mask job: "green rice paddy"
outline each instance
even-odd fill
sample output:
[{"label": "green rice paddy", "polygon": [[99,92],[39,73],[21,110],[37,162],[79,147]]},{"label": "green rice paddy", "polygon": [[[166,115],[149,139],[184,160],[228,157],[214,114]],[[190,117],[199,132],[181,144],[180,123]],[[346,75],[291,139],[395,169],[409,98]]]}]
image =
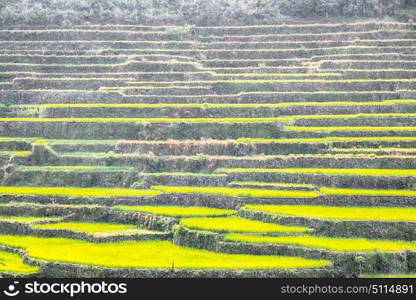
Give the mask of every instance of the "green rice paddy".
[{"label": "green rice paddy", "polygon": [[160,192],[153,190],[125,189],[121,188],[98,188],[54,187],[29,187],[21,186],[23,187],[7,186],[0,186],[0,194],[9,195],[28,195],[51,196],[63,196],[86,197],[146,197],[155,196],[161,193]]},{"label": "green rice paddy", "polygon": [[51,238],[23,236],[0,235],[0,243],[7,246],[21,248],[34,258],[52,262],[74,263],[78,264],[118,268],[170,269],[174,266],[177,269],[280,269],[307,268],[314,268],[332,265],[329,261],[308,259],[298,257],[266,256],[215,253],[204,250],[199,250],[177,246],[168,241],[129,241],[97,244],[84,241],[61,238]]},{"label": "green rice paddy", "polygon": [[0,217],[0,221],[6,221],[22,223],[36,223],[40,222],[57,221],[61,219],[61,217],[47,217],[27,216],[13,216],[1,215]]},{"label": "green rice paddy", "polygon": [[294,217],[340,220],[364,220],[373,221],[396,222],[416,222],[416,208],[410,207],[342,207],[322,206],[300,205],[260,205],[255,204],[243,206],[250,210],[275,214]]},{"label": "green rice paddy", "polygon": [[339,188],[321,187],[320,191],[322,194],[332,196],[330,195],[338,196],[336,195],[364,196],[383,196],[404,197],[416,197],[416,190],[397,190],[391,189],[387,190],[375,189],[363,189]]},{"label": "green rice paddy", "polygon": [[229,234],[224,237],[226,241],[246,242],[250,243],[271,244],[278,244],[323,249],[332,251],[351,252],[366,252],[370,251],[391,252],[410,250],[416,250],[416,242],[377,240],[371,240],[360,238],[341,238],[323,237],[306,235],[298,236],[265,236],[236,234]]},{"label": "green rice paddy", "polygon": [[32,225],[33,228],[42,229],[57,229],[55,230],[64,229],[79,232],[93,233],[108,232],[119,232],[137,230],[137,226],[124,224],[98,223],[100,222],[61,222],[57,223],[42,224]]},{"label": "green rice paddy", "polygon": [[308,188],[312,189],[316,187],[315,186],[310,184],[301,184],[274,182],[266,182],[248,181],[233,181],[228,184],[230,185],[238,185],[251,186],[280,187],[302,188]]},{"label": "green rice paddy", "polygon": [[29,274],[36,273],[40,271],[40,267],[36,266],[32,266],[27,264],[24,262],[22,257],[15,253],[8,252],[4,251],[0,251],[0,262],[1,260],[0,269],[0,273],[5,273],[19,275],[24,275]]},{"label": "green rice paddy", "polygon": [[[184,276],[176,270],[192,270],[192,276],[247,276],[242,270],[255,270],[254,276],[407,277],[415,277],[412,261],[416,247],[416,236],[411,229],[416,223],[415,157],[416,150],[415,47],[414,25],[408,23],[378,21],[331,23],[234,26],[160,26],[91,24],[60,28],[26,28],[10,30],[5,19],[5,30],[1,30],[0,77],[0,141],[3,185],[0,189],[0,221],[5,230],[0,237],[0,245],[20,250],[15,253],[0,251],[0,277],[26,275],[41,271],[41,277],[92,275]],[[358,258],[366,258],[376,274],[360,274],[346,257]],[[300,257],[253,254],[292,248]],[[356,236],[345,239],[345,226],[360,226]],[[71,174],[92,187],[68,186]],[[24,252],[29,259],[40,260],[39,267],[27,265],[22,258]],[[312,253],[328,254],[328,260],[306,258]],[[94,270],[92,266],[122,270]],[[400,256],[401,263],[387,258]],[[50,268],[48,262],[64,264]],[[381,274],[390,270],[398,273]]]},{"label": "green rice paddy", "polygon": [[238,217],[216,217],[214,218],[192,218],[182,219],[179,223],[183,226],[193,229],[203,230],[219,232],[237,232],[260,233],[305,233],[313,230],[305,227],[287,226],[270,223],[266,223],[258,221],[246,219]]},{"label": "green rice paddy", "polygon": [[236,173],[286,173],[295,174],[299,173],[310,174],[337,175],[348,175],[371,176],[416,176],[416,169],[359,169],[361,168],[353,169],[340,169],[318,168],[283,168],[269,169],[239,168],[235,168],[229,169],[223,168],[217,170],[217,172]]},{"label": "green rice paddy", "polygon": [[247,197],[278,198],[314,198],[319,196],[318,192],[306,191],[276,190],[259,189],[241,188],[210,187],[201,187],[179,186],[152,186],[152,190],[153,189],[166,193],[175,193],[198,194],[203,194],[216,195],[236,197]]}]

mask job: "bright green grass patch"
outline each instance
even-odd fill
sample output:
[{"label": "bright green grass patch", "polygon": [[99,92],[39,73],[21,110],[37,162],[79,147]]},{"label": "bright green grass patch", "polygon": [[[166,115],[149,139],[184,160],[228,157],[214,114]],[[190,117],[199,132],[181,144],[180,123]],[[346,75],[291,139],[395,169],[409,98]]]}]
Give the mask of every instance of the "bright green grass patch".
[{"label": "bright green grass patch", "polygon": [[0,217],[0,221],[9,221],[23,223],[33,223],[45,221],[57,221],[61,219],[61,217],[45,217],[25,216],[9,216],[3,215],[1,216]]},{"label": "bright green grass patch", "polygon": [[390,190],[368,189],[355,189],[339,188],[321,187],[320,192],[325,195],[351,195],[374,196],[395,196],[412,197],[416,197],[416,190]]},{"label": "bright green grass patch", "polygon": [[119,123],[129,122],[144,123],[142,122],[157,123],[261,123],[282,121],[283,122],[287,122],[291,121],[292,117],[281,117],[259,118],[97,118],[99,117],[91,118],[38,118],[19,117],[15,118],[0,118],[0,122],[82,122],[92,123],[99,122],[121,122]]},{"label": "bright green grass patch", "polygon": [[59,222],[61,223],[42,224],[32,225],[33,228],[44,229],[66,229],[79,232],[95,233],[102,232],[111,232],[116,231],[118,232],[137,229],[137,226],[125,224],[118,224],[87,222]]},{"label": "bright green grass patch", "polygon": [[120,268],[138,268],[169,269],[174,265],[178,269],[279,269],[323,267],[331,265],[330,261],[306,259],[296,257],[266,256],[231,254],[223,254],[177,246],[168,241],[128,241],[109,243],[101,243],[97,244],[84,241],[60,238],[50,238],[26,236],[19,236],[1,235],[0,240],[1,244],[25,249],[31,257],[48,261],[53,261]]},{"label": "bright green grass patch", "polygon": [[24,263],[22,257],[21,257],[17,254],[4,251],[0,251],[0,272],[10,273],[15,274],[26,274],[35,273],[39,271],[40,267],[36,266],[32,266]]},{"label": "bright green grass patch", "polygon": [[177,206],[116,206],[111,209],[120,210],[131,211],[135,211],[167,216],[178,217],[186,217],[209,216],[222,216],[235,214],[237,212],[234,210],[205,207],[191,206],[187,207]]},{"label": "bright green grass patch", "polygon": [[25,171],[67,171],[69,172],[76,171],[80,172],[85,171],[85,172],[92,171],[108,171],[106,172],[115,171],[132,171],[136,170],[132,167],[128,167],[100,166],[81,166],[75,165],[77,166],[22,166],[18,167],[18,170]]},{"label": "bright green grass patch", "polygon": [[337,175],[350,175],[373,176],[416,176],[416,169],[350,169],[338,169],[316,168],[279,168],[274,169],[254,168],[221,168],[217,170],[217,172],[236,173],[286,173],[295,174],[299,173],[312,174]]},{"label": "bright green grass patch", "polygon": [[362,238],[336,238],[313,236],[306,235],[298,236],[261,236],[237,234],[230,234],[225,236],[225,240],[231,241],[255,243],[285,244],[292,245],[331,250],[332,251],[352,252],[371,251],[384,251],[393,252],[395,251],[416,250],[416,242],[380,240],[370,240]]},{"label": "bright green grass patch", "polygon": [[304,188],[315,188],[315,186],[310,184],[294,184],[290,183],[270,182],[265,182],[247,181],[235,181],[228,183],[231,185],[236,185],[255,186],[267,186],[286,187],[290,187],[297,188],[295,187]]},{"label": "bright green grass patch", "polygon": [[186,176],[205,177],[227,177],[227,175],[225,174],[217,174],[205,173],[201,173],[181,172],[162,172],[160,173],[140,173],[141,175],[148,176]]},{"label": "bright green grass patch", "polygon": [[32,152],[28,151],[0,151],[0,155],[7,155],[24,156],[28,155]]},{"label": "bright green grass patch", "polygon": [[166,193],[180,193],[203,194],[220,195],[224,196],[243,197],[252,197],[275,198],[314,198],[319,196],[318,192],[306,191],[298,191],[274,190],[260,189],[238,188],[212,187],[201,187],[179,186],[153,186],[152,189],[159,190]]},{"label": "bright green grass patch", "polygon": [[18,156],[25,156],[30,154],[32,152],[30,151],[16,151],[12,153],[13,155]]},{"label": "bright green grass patch", "polygon": [[278,139],[256,138],[240,138],[236,139],[236,142],[241,143],[321,143],[344,142],[387,142],[392,141],[396,142],[405,141],[416,141],[416,137],[326,137],[322,138],[308,138]]},{"label": "bright green grass patch", "polygon": [[258,221],[246,219],[238,217],[224,217],[212,218],[209,217],[205,218],[193,218],[181,219],[180,224],[188,228],[195,229],[206,230],[220,232],[238,232],[261,233],[303,233],[312,231],[311,229],[304,227],[291,226],[287,226],[270,223],[266,223]]},{"label": "bright green grass patch", "polygon": [[245,205],[244,208],[257,211],[281,215],[291,216],[295,217],[314,218],[337,220],[362,220],[385,221],[397,222],[399,221],[416,222],[416,208],[378,207],[371,208],[369,207],[343,207],[321,206],[295,205],[253,205]]},{"label": "bright green grass patch", "polygon": [[147,190],[115,188],[88,188],[66,187],[22,187],[4,186],[0,186],[0,194],[19,195],[44,195],[67,196],[94,197],[136,197],[155,196],[160,194],[160,192],[152,190]]},{"label": "bright green grass patch", "polygon": [[416,131],[416,127],[380,127],[372,126],[354,127],[350,126],[336,127],[311,127],[289,126],[285,126],[283,130],[292,131],[317,132],[329,131],[333,132],[340,131]]}]

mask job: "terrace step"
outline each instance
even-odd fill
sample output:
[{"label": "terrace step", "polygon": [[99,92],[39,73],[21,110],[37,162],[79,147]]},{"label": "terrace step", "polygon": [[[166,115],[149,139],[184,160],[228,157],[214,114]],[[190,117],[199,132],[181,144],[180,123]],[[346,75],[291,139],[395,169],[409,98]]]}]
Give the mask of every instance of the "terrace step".
[{"label": "terrace step", "polygon": [[241,181],[246,180],[251,181],[270,182],[284,182],[296,184],[311,184],[318,186],[351,187],[364,188],[399,189],[416,189],[416,170],[412,169],[408,170],[382,169],[331,169],[309,168],[262,169],[242,169],[220,169],[215,173],[222,174],[228,174],[229,180],[236,181]]},{"label": "terrace step", "polygon": [[92,187],[96,186],[107,187],[130,187],[139,177],[138,172],[132,168],[115,167],[93,166],[20,166],[16,168],[4,178],[2,185],[23,186],[49,186],[54,187],[65,186]]},{"label": "terrace step", "polygon": [[[72,250],[84,248],[106,262],[99,267],[78,269],[77,265],[63,264],[46,265],[45,269],[65,267],[65,274],[110,274],[125,277],[125,270],[115,271],[108,264],[117,253],[125,267],[143,267],[140,257],[146,243],[166,253],[184,253],[183,246],[194,255],[208,255],[217,269],[243,253],[245,262],[252,261],[256,271],[237,271],[239,276],[287,276],[292,275],[335,276],[335,271],[351,276],[360,272],[415,272],[414,258],[416,187],[416,90],[416,43],[415,24],[394,22],[371,21],[362,23],[203,27],[193,26],[79,25],[60,28],[24,28],[0,30],[0,175],[0,226],[6,235],[0,236],[1,245],[50,247],[50,253],[67,253],[53,237],[66,238]],[[285,255],[283,262],[302,259],[316,267],[284,271],[278,269],[266,272],[258,270],[258,259],[274,260],[274,255]],[[229,276],[237,274],[234,270],[209,271],[205,269],[197,274]],[[129,268],[130,276],[171,275]],[[194,274],[175,268],[175,274]],[[345,246],[358,246],[351,252]],[[140,243],[135,239],[154,239]],[[335,241],[344,249],[334,248]],[[119,231],[109,230],[116,225]]]},{"label": "terrace step", "polygon": [[[314,211],[327,210],[327,215],[323,215],[319,217],[315,217],[310,213],[291,215],[284,214],[286,206],[249,206],[239,210],[239,215],[243,217],[286,225],[304,226],[308,226],[315,229],[315,233],[330,236],[350,237],[359,236],[369,238],[379,238],[410,241],[414,239],[414,231],[407,230],[416,225],[411,216],[406,217],[398,215],[401,212],[412,212],[412,208],[357,208],[353,207],[349,208],[302,206],[293,206],[286,211],[291,211],[304,208],[308,208]],[[389,218],[383,218],[383,215],[371,217],[369,213],[381,214],[385,211],[395,211],[396,215]],[[338,211],[345,212],[343,216],[338,217],[329,215],[328,212],[332,212],[336,213]],[[279,214],[275,213],[270,213],[271,210],[275,211],[280,208],[283,212]],[[367,213],[367,216],[356,216],[361,213]],[[355,217],[347,214],[350,212],[355,212]]]},{"label": "terrace step", "polygon": [[[208,117],[215,118],[234,117],[238,118],[261,117],[272,117],[298,115],[323,114],[332,114],[375,113],[409,113],[416,112],[416,100],[384,100],[386,101],[364,102],[299,102],[267,103],[262,104],[258,103],[232,104],[233,103],[211,104],[190,103],[182,104],[139,104],[141,103],[121,104],[94,103],[88,104],[64,104],[24,105],[14,105],[4,109],[4,116],[16,117],[33,116],[45,118],[55,118],[76,117],[80,118],[105,116],[109,118],[119,118],[123,117],[134,118],[149,118],[162,117],[197,118]],[[288,136],[293,133],[291,127],[287,127],[288,132]],[[309,129],[305,126],[305,131]],[[314,134],[310,129],[310,134]],[[332,130],[329,126],[328,131]]]}]

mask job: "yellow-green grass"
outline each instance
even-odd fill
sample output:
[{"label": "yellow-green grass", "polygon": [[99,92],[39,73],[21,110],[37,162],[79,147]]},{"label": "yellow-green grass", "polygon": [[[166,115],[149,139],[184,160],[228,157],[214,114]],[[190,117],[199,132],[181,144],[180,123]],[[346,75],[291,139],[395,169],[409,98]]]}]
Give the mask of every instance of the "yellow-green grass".
[{"label": "yellow-green grass", "polygon": [[92,171],[133,171],[134,169],[133,167],[105,166],[81,166],[75,165],[77,166],[22,166],[18,167],[19,170],[26,171],[67,171],[69,172],[76,171],[80,172],[85,171],[85,172]]},{"label": "yellow-green grass", "polygon": [[277,121],[285,122],[289,122],[291,119],[291,117],[282,117],[260,118],[100,118],[96,117],[92,118],[41,118],[19,117],[14,118],[0,118],[0,122],[62,122],[93,123],[104,122],[102,123],[110,122],[114,123],[115,122],[123,123],[127,122],[144,123],[142,122],[151,123],[256,123],[279,122]]},{"label": "yellow-green grass", "polygon": [[231,185],[236,185],[255,186],[273,186],[286,187],[290,187],[297,188],[295,187],[304,188],[315,188],[315,186],[311,184],[296,184],[290,183],[270,182],[266,182],[248,181],[235,181],[228,183]]},{"label": "yellow-green grass", "polygon": [[260,168],[221,168],[217,170],[217,172],[234,173],[283,173],[296,174],[300,173],[307,174],[313,174],[336,175],[349,175],[372,176],[416,176],[416,170],[414,169],[351,169],[341,169],[319,168],[274,168],[270,169]]},{"label": "yellow-green grass", "polygon": [[277,190],[258,189],[244,188],[236,188],[214,187],[203,187],[181,186],[152,186],[152,189],[158,190],[167,193],[177,193],[200,194],[204,194],[217,195],[237,197],[249,197],[272,198],[314,198],[319,196],[318,192],[308,191]]},{"label": "yellow-green grass", "polygon": [[258,221],[246,219],[238,217],[203,217],[199,218],[189,218],[180,220],[180,225],[184,226],[191,229],[205,230],[209,231],[220,232],[235,232],[258,233],[304,233],[312,231],[311,229],[304,227],[292,226],[288,226],[270,223],[266,223]]},{"label": "yellow-green grass", "polygon": [[389,196],[416,197],[416,190],[396,190],[392,189],[387,190],[377,189],[356,189],[340,188],[320,187],[320,192],[325,195],[347,195],[370,196]]},{"label": "yellow-green grass", "polygon": [[17,254],[4,251],[0,251],[0,272],[2,272],[12,274],[29,274],[38,272],[41,268],[37,266],[32,266],[27,264],[23,262],[23,258]]},{"label": "yellow-green grass", "polygon": [[396,100],[371,101],[357,102],[348,102],[350,101],[342,102],[338,101],[326,102],[295,102],[273,103],[176,103],[100,103],[79,103],[57,104],[53,103],[49,104],[28,104],[10,105],[14,108],[94,108],[162,108],[166,107],[201,108],[258,108],[256,107],[265,108],[275,108],[297,106],[374,106],[372,105],[381,106],[385,106],[399,104],[416,104],[416,100],[407,99],[400,99]]},{"label": "yellow-green grass", "polygon": [[202,173],[182,172],[163,172],[159,173],[140,173],[141,175],[150,176],[185,176],[204,177],[225,177],[228,175],[224,174],[220,174]]},{"label": "yellow-green grass", "polygon": [[323,237],[306,235],[298,236],[264,236],[241,234],[229,234],[224,237],[225,240],[230,241],[267,244],[284,244],[315,248],[324,249],[332,251],[353,252],[381,251],[386,252],[392,252],[410,250],[416,250],[416,241],[400,241],[378,240],[372,240],[361,238],[341,238]]},{"label": "yellow-green grass", "polygon": [[361,220],[384,221],[397,222],[401,221],[416,222],[416,208],[408,207],[404,208],[400,207],[343,207],[321,206],[299,205],[259,205],[253,204],[244,206],[244,208],[256,211],[295,217],[312,218],[338,220]]},{"label": "yellow-green grass", "polygon": [[127,211],[132,211],[148,213],[159,215],[169,216],[176,217],[187,217],[210,216],[219,216],[232,215],[236,213],[236,210],[212,208],[211,207],[191,206],[187,207],[181,206],[115,206],[111,209]]},{"label": "yellow-green grass", "polygon": [[306,259],[296,257],[266,256],[231,254],[223,254],[177,246],[168,241],[128,241],[98,244],[84,241],[60,238],[51,238],[23,236],[0,235],[0,243],[12,247],[22,248],[33,258],[50,261],[119,268],[136,268],[169,269],[173,266],[177,269],[281,269],[322,267],[331,265],[330,261]]},{"label": "yellow-green grass", "polygon": [[39,229],[54,229],[58,230],[61,229],[65,229],[78,232],[94,233],[107,232],[119,232],[137,230],[137,226],[126,224],[113,224],[109,223],[89,222],[60,222],[58,223],[41,224],[31,225],[31,227]]},{"label": "yellow-green grass", "polygon": [[[34,202],[13,201],[5,203],[0,203],[0,208],[13,208],[15,209],[19,207],[28,208],[26,207],[44,208],[48,208],[52,205],[49,203],[43,204],[35,202]],[[91,209],[96,209],[102,207],[102,206],[95,204],[53,204],[54,207],[56,207],[64,209],[80,209],[84,208]],[[56,218],[60,218],[60,216],[56,216]]]},{"label": "yellow-green grass", "polygon": [[0,137],[0,142],[31,142],[37,141],[35,140],[39,138],[34,137],[30,138],[31,137]]},{"label": "yellow-green grass", "polygon": [[28,151],[0,151],[0,155],[7,155],[24,156],[28,155],[32,152]]},{"label": "yellow-green grass", "polygon": [[384,148],[380,147],[382,148],[332,148],[331,151],[332,152],[355,153],[376,153],[380,152],[403,153],[416,153],[416,148]]},{"label": "yellow-green grass", "polygon": [[61,219],[61,217],[46,217],[26,216],[14,216],[0,215],[0,221],[7,221],[23,223],[33,223],[47,221],[56,221]]},{"label": "yellow-green grass", "polygon": [[160,191],[150,190],[131,189],[117,188],[90,188],[68,187],[29,187],[21,186],[23,187],[5,186],[0,186],[0,194],[11,195],[29,195],[60,196],[94,197],[140,197],[155,196],[160,194]]},{"label": "yellow-green grass", "polygon": [[318,132],[329,131],[333,132],[342,131],[416,131],[416,127],[410,127],[412,126],[406,127],[394,127],[396,126],[388,127],[365,126],[359,127],[348,126],[338,127],[308,127],[290,126],[286,126],[285,125],[284,130],[291,131]]},{"label": "yellow-green grass", "polygon": [[404,136],[400,137],[374,137],[335,137],[313,138],[294,138],[290,139],[284,138],[280,139],[266,138],[240,138],[236,139],[236,142],[241,143],[321,143],[344,142],[389,142],[412,141],[416,141],[416,137],[408,137]]}]

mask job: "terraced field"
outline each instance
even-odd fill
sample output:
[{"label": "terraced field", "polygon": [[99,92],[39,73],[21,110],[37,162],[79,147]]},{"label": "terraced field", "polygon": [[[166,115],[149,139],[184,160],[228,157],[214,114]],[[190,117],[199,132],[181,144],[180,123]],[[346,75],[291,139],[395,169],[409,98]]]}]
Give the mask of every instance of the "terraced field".
[{"label": "terraced field", "polygon": [[109,277],[308,277],[405,276],[416,272],[416,24],[372,21],[364,23],[213,27],[129,26],[86,25],[57,29],[0,29],[0,160],[2,164],[0,194],[0,273],[16,276]]}]

